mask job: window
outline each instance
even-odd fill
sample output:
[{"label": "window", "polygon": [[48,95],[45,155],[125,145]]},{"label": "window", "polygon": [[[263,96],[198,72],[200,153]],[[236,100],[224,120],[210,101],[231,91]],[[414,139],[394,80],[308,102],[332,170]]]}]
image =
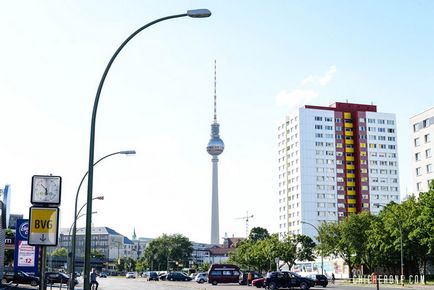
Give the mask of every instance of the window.
[{"label": "window", "polygon": [[378,124],[385,124],[385,120],[381,119],[378,119]]},{"label": "window", "polygon": [[341,123],[341,118],[335,118],[335,122],[337,123]]},{"label": "window", "polygon": [[427,173],[432,173],[433,172],[432,168],[432,164],[428,164],[427,166],[426,164],[426,169]]},{"label": "window", "polygon": [[315,125],[315,129],[322,129],[323,128],[322,125]]},{"label": "window", "polygon": [[380,132],[384,133],[386,129],[384,128],[378,128],[378,132]]},{"label": "window", "polygon": [[428,134],[424,135],[425,144],[426,143],[432,142],[431,141],[431,135],[429,134]]},{"label": "window", "polygon": [[387,131],[389,133],[394,133],[395,131],[396,130],[392,128],[388,128]]},{"label": "window", "polygon": [[315,136],[317,138],[323,138],[323,134],[321,133],[316,133]]},{"label": "window", "polygon": [[368,123],[375,123],[375,119],[369,119],[368,117]]},{"label": "window", "polygon": [[432,151],[430,148],[426,150],[425,151],[426,158],[428,158],[432,157]]},{"label": "window", "polygon": [[417,167],[416,170],[416,175],[419,176],[420,176],[422,172],[421,167]]},{"label": "window", "polygon": [[359,118],[359,122],[361,123],[364,123],[365,121],[365,119],[363,118]]},{"label": "window", "polygon": [[322,121],[322,117],[318,116],[315,116],[315,121]]},{"label": "window", "polygon": [[415,154],[415,159],[416,161],[420,161],[421,160],[421,156],[420,152],[416,153]]},{"label": "window", "polygon": [[416,132],[420,130],[420,123],[417,123],[413,125],[413,129],[415,133]]},{"label": "window", "polygon": [[325,122],[332,122],[333,120],[333,118],[329,117],[325,117],[324,120],[325,118]]},{"label": "window", "polygon": [[395,124],[394,120],[387,120],[387,124],[390,125],[394,125]]},{"label": "window", "polygon": [[417,191],[421,191],[422,189],[422,182],[418,182],[416,185]]}]

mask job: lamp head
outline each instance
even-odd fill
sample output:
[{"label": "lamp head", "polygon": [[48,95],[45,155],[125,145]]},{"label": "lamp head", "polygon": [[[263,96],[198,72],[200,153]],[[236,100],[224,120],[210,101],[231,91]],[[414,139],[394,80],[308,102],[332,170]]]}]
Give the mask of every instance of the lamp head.
[{"label": "lamp head", "polygon": [[194,18],[205,18],[211,16],[211,11],[207,9],[195,9],[193,10],[188,10],[187,13],[188,16]]},{"label": "lamp head", "polygon": [[120,151],[120,154],[131,155],[135,155],[136,153],[136,151],[134,150],[127,150],[123,151]]},{"label": "lamp head", "polygon": [[95,197],[95,199],[102,200],[104,200],[104,196],[99,196]]}]

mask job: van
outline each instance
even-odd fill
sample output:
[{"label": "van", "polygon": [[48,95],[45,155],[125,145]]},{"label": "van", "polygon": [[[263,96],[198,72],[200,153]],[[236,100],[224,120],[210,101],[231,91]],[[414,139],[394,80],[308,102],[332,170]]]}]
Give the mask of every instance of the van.
[{"label": "van", "polygon": [[238,283],[239,281],[240,273],[240,269],[238,266],[230,264],[212,264],[208,272],[208,283],[211,283],[212,285],[216,285],[219,283]]}]

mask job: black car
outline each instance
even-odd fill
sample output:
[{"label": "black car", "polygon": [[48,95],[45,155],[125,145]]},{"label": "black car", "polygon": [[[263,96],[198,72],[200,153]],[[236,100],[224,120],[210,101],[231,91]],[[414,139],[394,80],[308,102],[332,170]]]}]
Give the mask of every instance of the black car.
[{"label": "black car", "polygon": [[[242,285],[247,285],[247,280],[249,271],[245,272],[244,272],[240,275],[240,279],[239,284]],[[249,281],[249,285],[251,285],[252,280],[257,279],[263,277],[261,273],[255,272],[250,272],[252,274],[252,278],[250,282]]]},{"label": "black car", "polygon": [[275,272],[272,272],[268,274],[265,280],[265,287],[271,290],[275,290],[281,288],[291,288],[298,287],[304,290],[309,288],[315,286],[315,280],[305,277],[303,277],[293,272],[285,271],[279,271]]},{"label": "black car", "polygon": [[167,275],[167,280],[170,281],[190,281],[193,279],[184,273],[180,272],[172,272]]},{"label": "black car", "polygon": [[[46,272],[45,274],[45,278],[46,284],[56,284],[54,283],[63,284],[67,284],[70,278],[67,274],[60,272]],[[74,280],[74,284],[77,285],[78,283],[78,282],[75,278]]]},{"label": "black car", "polygon": [[19,271],[15,273],[5,273],[1,281],[2,284],[12,283],[17,284],[29,284],[32,286],[38,286],[40,281],[39,277],[34,276],[21,271]]},{"label": "black car", "polygon": [[159,277],[157,273],[155,272],[150,272],[147,279],[149,281],[159,281]]},{"label": "black car", "polygon": [[315,281],[315,285],[319,285],[325,287],[328,285],[328,279],[325,275],[318,274],[314,274],[307,276]]}]

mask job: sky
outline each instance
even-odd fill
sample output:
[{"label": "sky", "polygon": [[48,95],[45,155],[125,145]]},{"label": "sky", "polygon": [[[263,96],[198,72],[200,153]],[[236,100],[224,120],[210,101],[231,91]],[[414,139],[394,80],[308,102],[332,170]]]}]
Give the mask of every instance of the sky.
[{"label": "sky", "polygon": [[[412,193],[409,118],[434,106],[434,2],[425,0],[361,1],[256,1],[206,1],[166,0],[152,1],[24,0],[0,2],[0,129],[2,140],[0,147],[0,185],[11,184],[11,212],[28,218],[32,176],[54,174],[62,177],[60,221],[62,227],[68,228],[72,225],[74,204],[77,188],[88,167],[90,124],[96,90],[107,63],[119,45],[136,29],[156,19],[198,8],[206,8],[212,11],[212,17],[203,19],[181,18],[164,21],[146,29],[129,42],[116,59],[106,79],[99,102],[96,125],[95,159],[120,150],[137,150],[136,156],[115,155],[99,163],[94,170],[94,196],[103,195],[105,199],[93,201],[93,225],[109,227],[130,238],[135,230],[138,237],[154,238],[162,234],[180,233],[197,242],[210,243],[212,158],[206,151],[213,116],[214,60],[217,60],[217,117],[220,124],[220,135],[225,144],[225,151],[220,155],[219,170],[220,235],[243,237],[247,234],[245,216],[252,215],[248,227],[265,227],[272,233],[277,231],[278,220],[277,167],[277,124],[285,115],[306,104],[327,106],[335,102],[376,104],[379,112],[395,113],[397,118],[401,195]],[[79,195],[79,207],[86,202],[86,182]],[[86,219],[80,218],[77,226],[84,226]]]}]

